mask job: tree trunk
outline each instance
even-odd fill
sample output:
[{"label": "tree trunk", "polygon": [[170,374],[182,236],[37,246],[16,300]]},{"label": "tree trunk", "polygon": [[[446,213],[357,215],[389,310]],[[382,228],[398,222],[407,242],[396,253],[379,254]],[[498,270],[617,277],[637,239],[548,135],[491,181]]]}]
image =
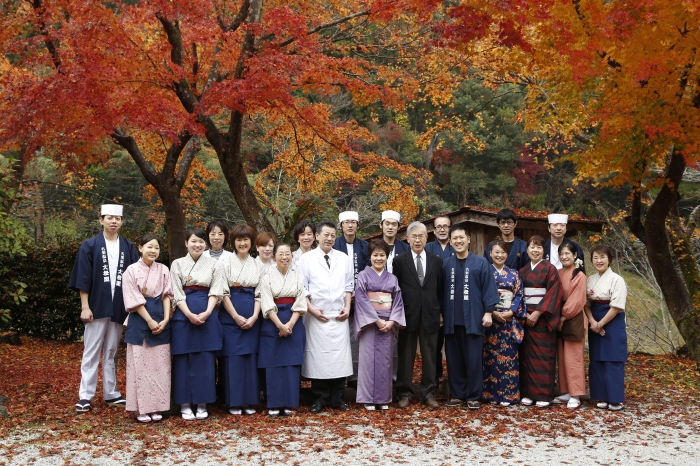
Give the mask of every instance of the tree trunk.
[{"label": "tree trunk", "polygon": [[186,238],[185,239],[186,227],[184,208],[179,189],[174,185],[162,184],[156,188],[162,203],[165,216],[165,228],[168,241],[168,249],[170,261],[183,257],[187,254],[187,250],[185,246]]},{"label": "tree trunk", "polygon": [[[24,157],[25,150],[23,149],[19,151],[10,151],[4,155],[8,158],[9,168],[11,172],[10,182],[8,184],[8,188],[13,190],[15,193],[19,192],[22,185],[22,181],[26,167],[26,163]],[[5,207],[6,213],[10,212],[16,199],[16,197],[8,200]]]},{"label": "tree trunk", "polygon": [[[693,257],[691,253],[688,257],[684,242],[686,237],[678,238],[678,232],[672,232],[673,242],[668,238],[666,221],[677,204],[679,195],[678,190],[686,165],[682,155],[672,147],[666,169],[664,185],[647,212],[643,227],[637,219],[631,218],[630,225],[633,233],[639,237],[644,238],[650,265],[661,290],[670,313],[686,343],[691,357],[700,362],[700,317],[696,306],[700,306],[699,275],[697,265],[691,266],[688,259]],[[633,214],[640,214],[641,192],[636,192],[634,196]],[[675,265],[672,254],[674,254],[679,262],[683,277]],[[641,226],[644,231],[638,231]]]},{"label": "tree trunk", "polygon": [[264,214],[253,189],[247,178],[241,155],[241,148],[243,125],[243,114],[235,111],[231,119],[228,142],[224,150],[217,151],[218,160],[233,196],[247,223],[256,228],[258,232],[263,231],[274,231],[272,225]]}]

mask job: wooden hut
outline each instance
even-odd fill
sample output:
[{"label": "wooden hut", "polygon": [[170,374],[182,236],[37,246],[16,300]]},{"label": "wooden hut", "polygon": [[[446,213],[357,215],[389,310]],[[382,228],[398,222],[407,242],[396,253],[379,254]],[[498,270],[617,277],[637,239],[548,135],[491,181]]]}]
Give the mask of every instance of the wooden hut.
[{"label": "wooden hut", "polygon": [[[463,224],[469,229],[471,239],[470,248],[471,252],[479,255],[483,254],[487,244],[500,234],[496,219],[497,214],[500,209],[492,209],[480,207],[471,207],[467,206],[455,211],[440,215],[440,217],[449,217],[452,225]],[[535,235],[539,235],[546,239],[550,236],[548,229],[547,213],[521,211],[514,209],[518,218],[516,237],[526,240]],[[567,228],[567,236],[575,236],[582,232],[588,231],[601,233],[604,222],[595,219],[585,218],[570,215]],[[422,222],[426,225],[429,235],[429,241],[433,241],[435,237],[433,231],[433,217]],[[397,234],[397,238],[406,241],[406,226],[403,226]],[[369,237],[381,237],[381,232]]]}]

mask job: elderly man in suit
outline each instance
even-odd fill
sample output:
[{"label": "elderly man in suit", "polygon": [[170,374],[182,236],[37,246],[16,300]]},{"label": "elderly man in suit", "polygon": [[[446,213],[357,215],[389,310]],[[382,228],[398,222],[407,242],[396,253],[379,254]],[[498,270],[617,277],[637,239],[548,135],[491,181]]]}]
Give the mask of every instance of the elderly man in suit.
[{"label": "elderly man in suit", "polygon": [[398,379],[396,385],[397,394],[399,398],[398,407],[405,408],[409,405],[410,398],[414,393],[412,385],[413,367],[418,343],[420,343],[422,357],[422,375],[420,385],[421,399],[427,407],[434,408],[440,407],[434,397],[436,389],[436,358],[438,330],[442,324],[442,317],[440,305],[443,286],[442,259],[436,255],[424,250],[428,236],[426,226],[419,222],[413,222],[408,226],[407,237],[411,250],[396,257],[393,263],[393,273],[397,278],[403,295],[406,320],[406,327],[399,332],[399,341],[398,345],[399,359]]}]

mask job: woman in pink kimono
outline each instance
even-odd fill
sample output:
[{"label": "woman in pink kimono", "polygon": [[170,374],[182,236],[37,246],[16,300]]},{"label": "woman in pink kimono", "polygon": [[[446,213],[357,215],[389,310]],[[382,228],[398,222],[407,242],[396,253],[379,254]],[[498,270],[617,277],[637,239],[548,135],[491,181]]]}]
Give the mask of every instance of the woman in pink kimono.
[{"label": "woman in pink kimono", "polygon": [[390,249],[387,243],[380,239],[374,239],[368,243],[368,252],[371,264],[358,274],[355,289],[355,303],[354,326],[355,336],[359,343],[358,380],[356,402],[363,403],[368,410],[375,410],[377,406],[381,409],[388,409],[388,405],[392,400],[392,351],[394,341],[397,337],[399,329],[405,327],[405,316],[401,292],[396,277],[384,269]]},{"label": "woman in pink kimono", "polygon": [[126,378],[127,384],[126,411],[136,412],[136,419],[140,422],[160,421],[163,417],[158,412],[170,410],[171,372],[170,327],[169,323],[172,293],[171,288],[170,272],[165,265],[155,262],[160,252],[160,241],[153,235],[146,235],[141,239],[139,248],[141,259],[127,268],[123,276],[122,288],[125,307],[129,314],[125,339],[127,346],[127,365]]}]

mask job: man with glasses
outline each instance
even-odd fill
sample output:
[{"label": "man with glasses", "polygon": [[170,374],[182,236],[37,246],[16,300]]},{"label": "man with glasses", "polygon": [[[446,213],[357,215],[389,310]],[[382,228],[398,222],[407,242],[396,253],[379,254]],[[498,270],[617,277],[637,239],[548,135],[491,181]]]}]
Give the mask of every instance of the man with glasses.
[{"label": "man with glasses", "polygon": [[409,250],[409,246],[405,243],[401,241],[396,241],[396,236],[398,232],[401,218],[400,213],[392,210],[389,210],[382,212],[380,227],[382,231],[382,239],[390,246],[390,253],[388,258],[386,267],[389,272],[392,272],[393,268],[393,261],[395,257]]},{"label": "man with glasses", "polygon": [[583,263],[584,259],[584,254],[580,245],[574,241],[566,238],[568,218],[568,214],[548,214],[548,221],[549,222],[548,229],[551,236],[546,240],[544,248],[544,259],[547,260],[558,269],[561,269],[563,266],[559,259],[559,246],[564,242],[570,242],[575,246],[577,253],[577,259],[582,260],[581,267],[585,275],[585,267]]},{"label": "man with glasses", "polygon": [[[508,247],[508,256],[505,263],[506,266],[517,271],[530,263],[530,259],[527,253],[527,242],[515,236],[515,230],[517,226],[517,217],[514,211],[510,209],[503,209],[498,212],[496,219],[498,226],[501,232],[501,236]],[[491,251],[493,241],[488,243],[483,256],[492,264]]]},{"label": "man with glasses", "polygon": [[[450,218],[446,216],[438,216],[433,221],[433,230],[436,239],[426,245],[425,250],[438,256],[444,261],[454,255],[454,250],[450,244],[449,235],[449,231],[451,224]],[[443,328],[441,327],[438,332],[436,359],[436,382],[438,385],[443,375],[443,353],[444,339]]]},{"label": "man with glasses", "polygon": [[394,258],[393,273],[397,278],[403,296],[406,322],[406,327],[399,332],[398,351],[399,355],[398,376],[396,391],[399,398],[398,408],[407,408],[414,393],[412,382],[413,370],[418,342],[423,356],[422,361],[422,373],[420,385],[420,393],[423,403],[430,408],[438,408],[439,404],[434,398],[436,387],[435,381],[437,334],[442,322],[440,303],[443,290],[442,258],[424,250],[427,239],[427,228],[420,222],[413,222],[408,226],[407,237],[411,250]]}]

